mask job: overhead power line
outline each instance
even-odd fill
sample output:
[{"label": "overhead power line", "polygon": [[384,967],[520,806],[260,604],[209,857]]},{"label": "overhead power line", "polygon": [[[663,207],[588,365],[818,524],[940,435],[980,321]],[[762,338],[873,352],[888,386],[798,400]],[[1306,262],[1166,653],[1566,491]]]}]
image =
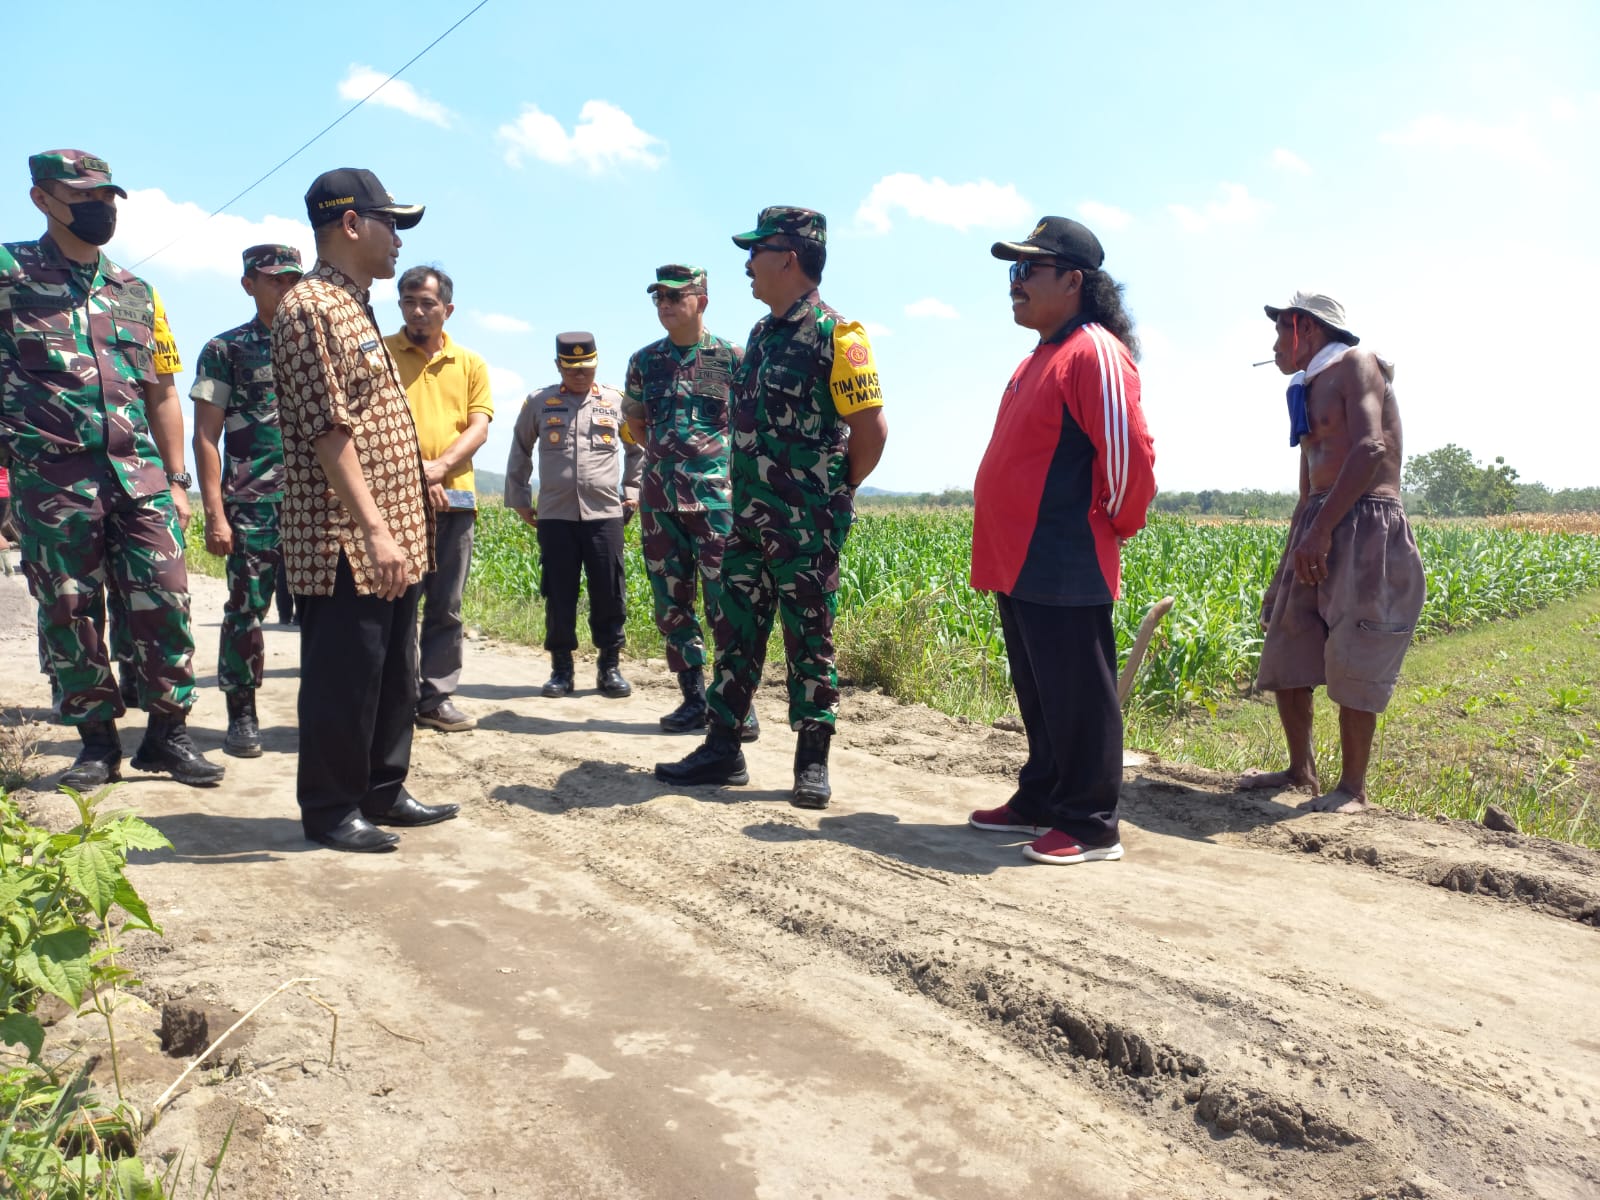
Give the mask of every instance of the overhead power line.
[{"label": "overhead power line", "polygon": [[[480,1],[403,64],[331,122],[258,178],[208,214],[201,225],[221,214],[292,161],[365,104],[371,97],[398,77],[488,3],[491,0]],[[131,266],[132,270],[159,256],[193,232],[192,228],[175,237]]]}]

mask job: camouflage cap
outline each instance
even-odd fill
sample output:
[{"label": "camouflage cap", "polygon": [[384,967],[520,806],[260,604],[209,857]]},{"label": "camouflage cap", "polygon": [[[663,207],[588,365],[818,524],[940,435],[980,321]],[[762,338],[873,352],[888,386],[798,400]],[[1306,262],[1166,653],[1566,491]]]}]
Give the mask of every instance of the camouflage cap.
[{"label": "camouflage cap", "polygon": [[597,365],[598,357],[596,343],[592,334],[583,330],[558,334],[556,338],[557,362],[560,367],[575,368],[583,368]]},{"label": "camouflage cap", "polygon": [[706,287],[706,271],[701,267],[679,264],[669,264],[656,268],[656,281],[647,287],[647,292],[652,294],[664,289],[675,290],[694,287],[704,291]]},{"label": "camouflage cap", "polygon": [[757,227],[750,232],[734,236],[732,240],[739,248],[748,250],[756,243],[769,237],[780,236],[811,241],[826,246],[826,217],[815,210],[788,206],[774,206],[763,209],[758,216]]},{"label": "camouflage cap", "polygon": [[300,253],[296,248],[282,244],[261,244],[250,247],[243,252],[243,269],[246,274],[255,271],[270,275],[303,274],[304,270]]},{"label": "camouflage cap", "polygon": [[112,182],[111,169],[106,161],[85,151],[74,149],[57,149],[34,154],[28,160],[31,179],[36,184],[55,179],[75,190],[88,190],[101,187],[110,187],[122,198],[127,198],[126,190]]}]

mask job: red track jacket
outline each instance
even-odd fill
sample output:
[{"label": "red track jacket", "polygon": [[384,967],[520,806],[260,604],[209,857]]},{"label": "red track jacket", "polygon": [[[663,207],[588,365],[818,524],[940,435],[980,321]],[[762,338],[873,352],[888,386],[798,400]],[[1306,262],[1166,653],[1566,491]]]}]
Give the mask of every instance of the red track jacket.
[{"label": "red track jacket", "polygon": [[1105,605],[1120,596],[1120,542],[1144,527],[1148,505],[1155,494],[1153,445],[1142,415],[1138,371],[1123,344],[1099,323],[1073,323],[1040,344],[1017,368],[1003,394],[992,437],[976,476],[971,586],[1036,603],[1070,606]]}]

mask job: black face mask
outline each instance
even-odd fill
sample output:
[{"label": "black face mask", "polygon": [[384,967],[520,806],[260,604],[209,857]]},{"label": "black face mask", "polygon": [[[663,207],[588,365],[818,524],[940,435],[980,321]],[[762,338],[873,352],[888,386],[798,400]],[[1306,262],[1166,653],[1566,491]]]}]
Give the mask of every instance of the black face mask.
[{"label": "black face mask", "polygon": [[114,233],[117,220],[116,207],[111,201],[87,200],[68,206],[71,218],[66,227],[72,234],[88,244],[100,246],[110,241]]}]

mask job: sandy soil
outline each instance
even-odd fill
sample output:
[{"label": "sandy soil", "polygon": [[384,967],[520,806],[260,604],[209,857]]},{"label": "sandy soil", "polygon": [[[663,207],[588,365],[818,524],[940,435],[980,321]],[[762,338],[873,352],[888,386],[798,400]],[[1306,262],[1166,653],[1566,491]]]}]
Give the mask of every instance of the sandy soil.
[{"label": "sandy soil", "polygon": [[[847,691],[829,812],[805,814],[786,803],[791,747],[777,690],[763,690],[750,787],[673,794],[649,770],[694,744],[657,729],[675,694],[661,665],[632,663],[633,698],[542,700],[543,658],[525,649],[472,642],[459,701],[482,725],[466,734],[417,733],[412,791],[464,806],[460,820],[406,834],[398,854],[362,858],[313,849],[301,840],[293,801],[297,635],[272,627],[262,709],[267,755],[230,764],[225,786],[206,791],[134,776],[119,796],[164,831],[177,849],[139,855],[132,874],[167,936],[127,938],[143,1002],[127,1006],[124,1085],[145,1108],[185,1064],[160,1053],[150,1032],[165,1001],[243,1011],[287,978],[315,978],[270,1003],[216,1069],[196,1072],[148,1145],[208,1162],[233,1122],[222,1193],[247,1197],[1011,1197],[1600,1197],[1600,857],[1570,848],[1457,823],[1305,814],[1201,772],[1146,762],[1128,769],[1123,862],[1061,868],[1026,864],[1017,838],[966,829],[965,812],[1006,799],[1022,736]],[[0,579],[0,703],[43,712],[26,595],[18,578]],[[224,705],[212,678],[221,588],[197,579],[195,603],[205,689],[192,723],[206,748],[220,747]],[[48,726],[43,767],[64,769],[76,739]]]}]

